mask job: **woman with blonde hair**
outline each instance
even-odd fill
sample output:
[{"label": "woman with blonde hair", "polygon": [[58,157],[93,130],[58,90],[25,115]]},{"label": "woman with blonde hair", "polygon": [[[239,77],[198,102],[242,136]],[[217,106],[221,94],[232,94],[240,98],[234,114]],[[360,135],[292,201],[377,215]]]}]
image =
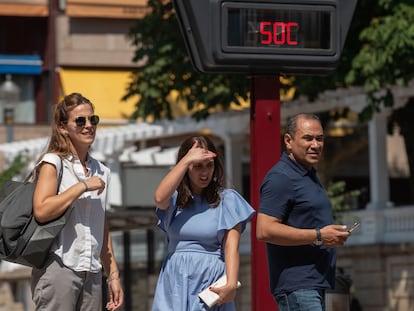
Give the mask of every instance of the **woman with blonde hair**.
[{"label": "woman with blonde hair", "polygon": [[[70,217],[54,243],[44,267],[40,269],[34,268],[32,272],[32,297],[37,310],[52,311],[63,311],[86,310],[95,311],[102,310],[102,266],[107,275],[109,300],[106,305],[107,310],[118,310],[123,303],[123,291],[121,286],[118,268],[114,255],[112,244],[105,218],[110,169],[90,155],[89,150],[95,138],[99,117],[94,114],[94,106],[89,100],[78,93],[68,95],[54,107],[51,136],[46,153],[41,156],[35,168],[38,175],[38,180],[33,199],[33,210],[36,220],[41,223],[50,221],[59,216],[68,208],[72,209]],[[59,186],[58,177],[61,167],[63,173]]]}]

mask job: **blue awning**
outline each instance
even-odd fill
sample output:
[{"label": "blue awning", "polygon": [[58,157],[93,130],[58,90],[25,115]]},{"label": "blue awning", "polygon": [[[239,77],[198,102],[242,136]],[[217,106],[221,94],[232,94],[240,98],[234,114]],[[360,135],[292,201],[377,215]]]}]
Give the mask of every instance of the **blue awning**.
[{"label": "blue awning", "polygon": [[37,75],[41,74],[42,70],[42,62],[41,58],[37,55],[10,55],[0,54],[0,74],[18,74],[33,75]]}]

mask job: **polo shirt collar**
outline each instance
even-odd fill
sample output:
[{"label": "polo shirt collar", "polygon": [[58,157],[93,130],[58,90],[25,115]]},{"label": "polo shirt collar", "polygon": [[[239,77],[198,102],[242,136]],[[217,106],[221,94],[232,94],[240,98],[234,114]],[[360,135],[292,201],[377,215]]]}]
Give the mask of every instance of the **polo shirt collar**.
[{"label": "polo shirt collar", "polygon": [[286,152],[283,152],[281,160],[283,161],[302,176],[304,176],[308,175],[312,178],[316,177],[316,170],[313,166],[310,170],[305,169],[302,165],[295,161],[290,158]]}]

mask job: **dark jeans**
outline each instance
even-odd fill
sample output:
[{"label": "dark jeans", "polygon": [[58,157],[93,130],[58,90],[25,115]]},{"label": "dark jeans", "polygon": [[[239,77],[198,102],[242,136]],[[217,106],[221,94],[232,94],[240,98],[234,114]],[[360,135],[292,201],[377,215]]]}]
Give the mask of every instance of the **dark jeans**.
[{"label": "dark jeans", "polygon": [[325,311],[325,294],[324,290],[304,289],[299,290],[288,293],[285,293],[275,296],[279,311]]}]

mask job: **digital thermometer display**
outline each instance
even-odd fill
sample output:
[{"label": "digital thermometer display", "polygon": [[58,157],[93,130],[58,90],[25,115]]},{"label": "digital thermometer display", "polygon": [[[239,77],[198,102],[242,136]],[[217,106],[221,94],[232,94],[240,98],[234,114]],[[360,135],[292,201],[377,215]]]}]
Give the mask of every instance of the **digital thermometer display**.
[{"label": "digital thermometer display", "polygon": [[297,52],[306,54],[318,51],[325,55],[333,53],[334,48],[333,35],[331,31],[334,20],[335,8],[332,6],[309,6],[289,4],[265,4],[261,3],[240,7],[240,3],[229,2],[223,3],[222,18],[223,24],[225,30],[222,34],[222,47],[223,51],[245,50],[245,52],[264,53],[268,53],[270,49],[275,53]]}]

